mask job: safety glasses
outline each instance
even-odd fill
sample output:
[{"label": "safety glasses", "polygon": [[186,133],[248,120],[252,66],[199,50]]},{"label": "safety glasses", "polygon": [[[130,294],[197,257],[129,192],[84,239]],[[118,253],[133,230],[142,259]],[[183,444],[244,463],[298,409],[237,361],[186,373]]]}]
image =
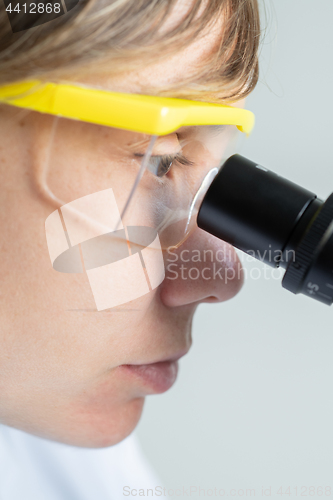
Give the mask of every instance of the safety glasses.
[{"label": "safety glasses", "polygon": [[[49,202],[52,210],[45,224],[48,247],[53,267],[58,271],[74,273],[86,270],[98,309],[104,309],[133,299],[156,287],[164,277],[164,269],[160,259],[161,251],[181,245],[196,226],[196,216],[202,200],[216,173],[233,151],[235,139],[239,131],[249,134],[254,126],[254,116],[250,111],[235,107],[173,98],[118,93],[66,84],[31,82],[22,82],[0,88],[0,102],[50,115],[43,125],[48,131],[47,158],[39,171],[40,191]],[[130,290],[124,267],[137,285]],[[121,281],[122,285],[115,288],[112,284]],[[140,265],[144,262],[145,276]],[[145,283],[148,275],[151,284]]]},{"label": "safety glasses", "polygon": [[86,195],[109,188],[113,189],[120,214],[118,228],[120,223],[130,225],[145,224],[155,228],[158,232],[163,248],[180,245],[195,225],[198,207],[210,183],[225,159],[231,154],[237,130],[250,134],[254,124],[254,116],[252,112],[237,107],[180,99],[112,92],[61,83],[44,83],[36,81],[28,81],[0,87],[0,102],[56,116],[50,137],[48,163],[45,167],[44,178],[45,187],[59,206]]},{"label": "safety glasses", "polygon": [[88,88],[81,86],[57,83],[44,83],[36,81],[28,81],[0,87],[0,101],[20,107],[82,121],[154,135],[165,135],[171,133],[184,126],[203,125],[234,125],[242,132],[249,134],[254,126],[254,116],[252,112],[237,107],[188,100],[153,96],[120,93]]}]

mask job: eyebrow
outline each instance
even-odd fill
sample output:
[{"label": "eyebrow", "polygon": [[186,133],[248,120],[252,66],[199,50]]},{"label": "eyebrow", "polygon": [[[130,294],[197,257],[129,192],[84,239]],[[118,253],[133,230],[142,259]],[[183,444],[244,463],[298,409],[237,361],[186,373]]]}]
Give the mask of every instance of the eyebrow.
[{"label": "eyebrow", "polygon": [[[155,151],[159,146],[163,148],[163,142],[170,140],[170,136],[171,137],[175,135],[179,138],[182,134],[181,129],[185,130],[194,129],[199,127],[204,128],[209,131],[216,134],[223,132],[227,127],[230,127],[230,125],[199,125],[201,126],[196,126],[180,127],[180,135],[176,131],[167,135],[159,136],[158,135],[154,147]],[[146,137],[129,145],[129,148],[133,151],[139,149],[146,150],[151,140],[152,135],[146,135]],[[158,152],[152,152],[152,156],[165,156],[165,154],[159,154]],[[173,153],[177,155],[177,152]],[[141,156],[140,154],[136,156]]]},{"label": "eyebrow", "polygon": [[[167,146],[169,149],[177,144],[180,146],[178,140],[177,133],[173,132],[169,134],[164,136],[157,136],[156,142],[155,142],[153,150],[152,155],[157,156],[163,156],[165,155],[158,152],[159,148],[163,148]],[[137,152],[138,148],[145,152],[151,140],[152,136],[147,136],[149,137],[142,138],[142,140],[137,141],[129,145],[129,149],[134,152]],[[175,147],[172,149],[175,149],[174,154],[178,154]],[[172,137],[173,141],[169,141]]]}]

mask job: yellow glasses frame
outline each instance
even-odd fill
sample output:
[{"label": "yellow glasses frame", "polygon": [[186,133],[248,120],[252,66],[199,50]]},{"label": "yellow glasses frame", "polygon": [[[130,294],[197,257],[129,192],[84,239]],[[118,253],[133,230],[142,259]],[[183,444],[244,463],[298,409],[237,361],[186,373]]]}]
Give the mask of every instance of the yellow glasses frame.
[{"label": "yellow glasses frame", "polygon": [[251,111],[231,106],[174,98],[135,94],[128,94],[89,88],[81,86],[63,83],[45,83],[38,81],[26,81],[0,87],[0,102],[40,112],[93,123],[154,135],[166,135],[175,131],[182,126],[207,125],[234,125],[241,131],[249,135],[254,125],[254,115]]}]

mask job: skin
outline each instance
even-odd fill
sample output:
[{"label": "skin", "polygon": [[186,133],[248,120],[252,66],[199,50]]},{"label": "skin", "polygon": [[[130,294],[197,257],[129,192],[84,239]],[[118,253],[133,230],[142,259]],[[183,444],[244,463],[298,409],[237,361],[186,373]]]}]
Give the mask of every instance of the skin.
[{"label": "skin", "polygon": [[[150,387],[130,376],[120,366],[126,364],[146,364],[186,354],[191,345],[191,323],[196,307],[203,302],[222,302],[231,298],[241,289],[243,278],[239,261],[232,247],[197,228],[175,252],[178,256],[182,250],[212,250],[214,257],[218,249],[228,256],[223,263],[215,260],[215,265],[236,273],[233,279],[198,280],[168,279],[169,271],[160,286],[142,297],[117,308],[97,313],[86,274],[60,274],[51,268],[43,224],[55,207],[42,186],[42,172],[49,153],[48,146],[54,118],[34,112],[19,111],[8,106],[0,109],[0,177],[1,181],[0,214],[1,237],[0,286],[0,344],[0,422],[43,437],[78,446],[91,447],[110,446],[122,440],[133,431],[141,415],[145,396],[153,392]],[[59,136],[62,140],[53,147],[51,160],[52,166],[49,181],[56,193],[66,201],[103,188],[110,182],[122,203],[121,193],[140,163],[131,162],[132,171],[121,167],[111,158],[112,169],[106,173],[98,164],[92,146],[102,133],[99,127],[60,119]],[[181,79],[184,71],[194,71],[216,47],[221,27],[216,29],[184,51],[152,67],[111,80],[102,75],[88,76],[82,81],[116,91],[141,92],[154,81],[157,91],[172,80]],[[197,269],[213,268],[214,261],[195,263]],[[75,185],[65,185],[69,170],[75,177]],[[172,141],[158,146],[172,149]],[[127,139],[122,136],[115,143]]]}]

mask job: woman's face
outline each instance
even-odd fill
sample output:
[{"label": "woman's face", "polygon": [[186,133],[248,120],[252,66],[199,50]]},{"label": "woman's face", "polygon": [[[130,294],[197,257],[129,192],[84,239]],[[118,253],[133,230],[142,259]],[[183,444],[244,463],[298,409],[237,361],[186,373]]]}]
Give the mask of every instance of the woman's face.
[{"label": "woman's face", "polygon": [[[240,264],[231,246],[196,228],[182,245],[173,251],[171,272],[167,267],[164,281],[156,288],[135,300],[111,309],[97,311],[86,274],[59,273],[52,268],[45,236],[45,220],[55,209],[45,187],[67,202],[112,186],[120,205],[124,204],[131,185],[140,166],[141,155],[149,138],[79,122],[59,118],[51,149],[48,142],[54,126],[54,117],[37,113],[18,113],[14,108],[2,108],[0,116],[0,173],[1,177],[0,220],[2,236],[0,271],[1,279],[0,422],[40,436],[80,446],[99,447],[115,444],[125,438],[135,427],[140,417],[145,396],[166,391],[174,383],[177,373],[177,360],[188,352],[191,344],[191,324],[194,312],[200,302],[216,302],[228,300],[238,292],[242,284],[242,274]],[[209,35],[182,52],[155,66],[111,80],[103,76],[86,77],[84,83],[97,85],[115,91],[144,92],[145,85],[154,83],[157,89],[182,78],[183,72],[193,72],[215,48],[219,38],[216,31],[211,31]],[[173,133],[155,143],[154,154],[175,154],[179,146]],[[186,172],[187,165],[182,165],[182,176],[196,185],[202,176],[200,169]],[[142,190],[149,194],[156,180],[147,176],[142,179]],[[189,279],[185,266],[198,268],[199,278]],[[144,223],[140,212],[134,211],[137,223]],[[197,258],[191,263],[187,263],[191,255]],[[170,256],[164,251],[165,264]]]}]

